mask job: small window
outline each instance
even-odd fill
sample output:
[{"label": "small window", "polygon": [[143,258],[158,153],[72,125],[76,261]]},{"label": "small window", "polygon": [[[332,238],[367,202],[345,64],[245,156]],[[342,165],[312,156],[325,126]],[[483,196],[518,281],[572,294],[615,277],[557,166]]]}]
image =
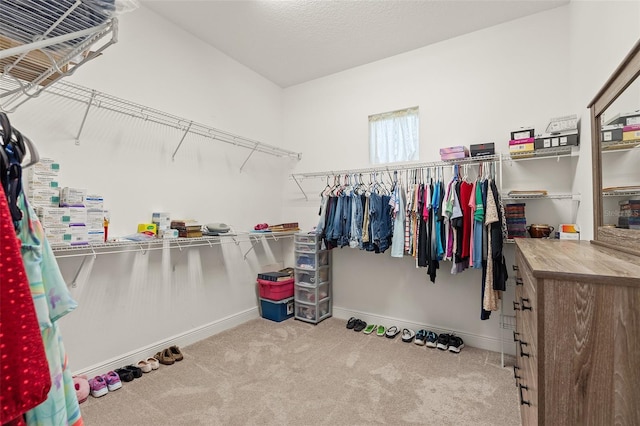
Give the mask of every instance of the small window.
[{"label": "small window", "polygon": [[369,116],[369,128],[370,162],[374,164],[397,162],[415,161],[419,159],[419,107],[413,107],[411,108]]}]

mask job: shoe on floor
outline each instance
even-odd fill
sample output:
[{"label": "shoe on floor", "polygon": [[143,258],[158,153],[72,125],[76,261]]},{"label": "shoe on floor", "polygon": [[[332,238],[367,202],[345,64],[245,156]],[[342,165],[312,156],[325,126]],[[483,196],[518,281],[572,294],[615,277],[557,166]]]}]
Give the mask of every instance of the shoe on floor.
[{"label": "shoe on floor", "polygon": [[436,347],[441,350],[447,350],[449,346],[449,343],[451,336],[450,334],[444,334],[444,333],[439,335],[437,342]]},{"label": "shoe on floor", "polygon": [[108,393],[108,388],[106,382],[101,376],[97,376],[89,380],[90,392],[92,396],[97,398],[103,396]]},{"label": "shoe on floor", "polygon": [[101,376],[105,382],[107,386],[108,391],[114,391],[119,389],[122,387],[122,383],[120,379],[118,374],[114,371],[110,371],[106,374]]},{"label": "shoe on floor", "polygon": [[129,382],[134,380],[134,376],[132,371],[128,370],[125,368],[121,368],[115,370],[119,377],[122,382]]},{"label": "shoe on floor", "polygon": [[73,379],[77,398],[79,403],[83,403],[87,400],[91,390],[89,383],[86,376],[74,376]]},{"label": "shoe on floor", "polygon": [[155,357],[159,362],[160,364],[167,365],[171,365],[175,363],[175,359],[171,356],[171,353],[169,349],[164,349],[163,351],[159,352],[155,355]]},{"label": "shoe on floor", "polygon": [[453,335],[449,338],[449,343],[448,350],[452,352],[459,353],[461,349],[465,346],[463,341],[460,337]]},{"label": "shoe on floor", "polygon": [[349,329],[353,329],[356,323],[357,319],[358,318],[352,317],[347,321],[346,328]]},{"label": "shoe on floor", "polygon": [[377,327],[377,325],[373,324],[369,324],[363,331],[364,334],[371,334]]},{"label": "shoe on floor", "polygon": [[400,331],[397,326],[391,326],[386,330],[385,334],[387,338],[395,338],[396,336]]},{"label": "shoe on floor", "polygon": [[353,329],[356,332],[360,332],[366,328],[367,327],[367,323],[364,321],[357,319]]},{"label": "shoe on floor", "polygon": [[138,378],[142,377],[143,374],[142,369],[136,366],[132,365],[130,365],[123,367],[123,368],[131,372],[132,373],[134,378]]},{"label": "shoe on floor", "polygon": [[171,354],[175,361],[179,361],[183,360],[184,357],[178,346],[175,345],[168,348]]},{"label": "shoe on floor", "polygon": [[152,371],[152,367],[150,363],[145,360],[141,360],[137,362],[136,367],[140,368],[144,374]]},{"label": "shoe on floor", "polygon": [[146,362],[150,365],[152,370],[156,370],[158,369],[160,364],[158,360],[156,358],[150,357],[146,359]]},{"label": "shoe on floor", "polygon": [[415,335],[415,339],[414,343],[421,346],[424,346],[426,342],[427,331],[423,329],[420,329]]},{"label": "shoe on floor", "polygon": [[415,336],[415,332],[413,330],[404,328],[402,332],[402,341],[407,343],[412,341],[413,340]]},{"label": "shoe on floor", "polygon": [[432,348],[437,348],[438,336],[435,332],[431,331],[428,331],[426,335],[426,346]]},{"label": "shoe on floor", "polygon": [[376,332],[377,336],[384,336],[386,331],[385,327],[381,325],[378,325],[377,330]]}]

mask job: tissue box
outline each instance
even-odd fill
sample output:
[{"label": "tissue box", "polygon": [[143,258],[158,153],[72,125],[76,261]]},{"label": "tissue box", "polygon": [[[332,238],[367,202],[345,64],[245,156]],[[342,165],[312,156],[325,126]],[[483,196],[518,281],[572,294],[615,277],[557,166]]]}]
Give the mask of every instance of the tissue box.
[{"label": "tissue box", "polygon": [[93,194],[87,194],[84,198],[84,204],[87,209],[102,210],[104,207],[104,200],[102,196]]},{"label": "tissue box", "polygon": [[179,231],[176,229],[159,229],[158,232],[158,236],[159,238],[170,239],[178,238],[179,236]]},{"label": "tissue box", "polygon": [[38,207],[37,214],[44,228],[55,227],[68,227],[70,223],[70,213],[68,208],[52,207]]},{"label": "tissue box", "polygon": [[171,222],[170,217],[170,213],[166,212],[154,212],[152,215],[152,222],[156,225],[158,230],[165,230],[170,228]]},{"label": "tissue box", "polygon": [[137,232],[140,233],[153,233],[155,236],[157,233],[157,228],[155,224],[151,223],[141,223],[143,224],[138,224]]}]

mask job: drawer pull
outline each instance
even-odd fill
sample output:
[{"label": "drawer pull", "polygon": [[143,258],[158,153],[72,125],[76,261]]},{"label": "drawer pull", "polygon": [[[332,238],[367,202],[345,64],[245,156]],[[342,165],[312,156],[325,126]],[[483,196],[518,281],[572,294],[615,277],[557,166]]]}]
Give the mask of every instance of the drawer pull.
[{"label": "drawer pull", "polygon": [[527,390],[528,392],[528,386],[520,384],[519,387],[520,401],[521,405],[526,405],[531,406],[531,405],[530,401],[528,401],[524,400],[523,394],[522,390]]},{"label": "drawer pull", "polygon": [[514,271],[518,271],[519,269],[518,265],[514,265],[516,264],[512,265]]},{"label": "drawer pull", "polygon": [[522,377],[518,375],[517,371],[515,371],[521,369],[516,365],[513,366],[514,373],[514,377],[517,381],[517,379],[521,379]]},{"label": "drawer pull", "polygon": [[520,341],[517,337],[520,333],[513,331],[513,338],[514,342],[518,342]]},{"label": "drawer pull", "polygon": [[525,302],[529,303],[530,301],[530,299],[526,298],[521,298],[521,309],[522,311],[527,310],[532,310],[532,306],[530,304],[528,305],[525,304]]},{"label": "drawer pull", "polygon": [[523,281],[522,278],[516,277],[515,280],[516,285],[523,285]]},{"label": "drawer pull", "polygon": [[519,308],[520,304],[518,302],[514,301],[513,302],[513,309],[517,311],[522,310]]},{"label": "drawer pull", "polygon": [[530,357],[530,353],[527,353],[523,351],[523,346],[528,346],[528,343],[521,341],[519,341],[520,347],[520,356],[523,357]]}]

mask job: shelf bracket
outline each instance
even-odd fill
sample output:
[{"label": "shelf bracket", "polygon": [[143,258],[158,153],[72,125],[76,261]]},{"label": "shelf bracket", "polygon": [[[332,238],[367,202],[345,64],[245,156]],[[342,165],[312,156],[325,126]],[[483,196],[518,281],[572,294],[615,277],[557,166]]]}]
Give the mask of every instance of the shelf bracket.
[{"label": "shelf bracket", "polygon": [[247,259],[247,255],[253,250],[254,250],[255,246],[257,242],[255,240],[251,240],[251,244],[252,244],[251,248],[246,251],[243,256],[244,261],[245,260]]},{"label": "shelf bracket", "polygon": [[96,96],[96,90],[92,90],[92,93],[89,101],[88,102],[79,130],[75,139],[75,143],[76,145],[80,145],[80,136],[83,130],[90,109]]},{"label": "shelf bracket", "polygon": [[240,168],[240,172],[242,172],[243,169],[246,164],[250,158],[259,146],[259,143],[256,143],[255,145],[243,163]]},{"label": "shelf bracket", "polygon": [[298,180],[297,180],[295,175],[291,174],[293,175],[291,175],[293,179],[303,194],[303,197],[304,195],[306,201],[309,201],[308,197]]},{"label": "shelf bracket", "polygon": [[[80,274],[84,266],[89,255],[84,255],[82,261],[77,270],[71,283],[71,288],[76,288],[77,286],[77,281]],[[94,260],[96,259],[97,255],[94,249],[90,246],[92,252],[92,256]]]},{"label": "shelf bracket", "polygon": [[190,121],[180,141],[173,154],[172,155],[172,161],[176,160],[175,159],[175,156],[180,148],[186,137],[193,123],[193,121]]}]

